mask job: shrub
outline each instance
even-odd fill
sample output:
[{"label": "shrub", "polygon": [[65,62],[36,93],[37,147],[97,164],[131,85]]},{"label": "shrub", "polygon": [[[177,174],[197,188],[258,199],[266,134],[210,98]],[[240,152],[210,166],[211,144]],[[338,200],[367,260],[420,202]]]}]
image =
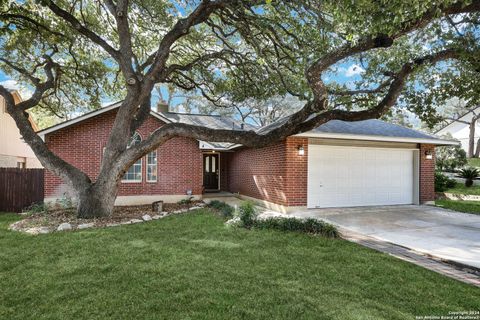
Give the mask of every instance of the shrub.
[{"label": "shrub", "polygon": [[182,205],[187,205],[192,203],[192,201],[193,197],[188,197],[190,198],[183,199],[177,202],[177,204]]},{"label": "shrub", "polygon": [[448,177],[440,172],[435,172],[435,180],[434,184],[435,192],[443,192],[450,188],[456,187],[455,186],[456,182],[455,180]]},{"label": "shrub", "polygon": [[473,184],[473,180],[479,177],[480,176],[480,172],[478,169],[472,167],[466,168],[465,168],[460,171],[459,176],[459,177],[467,179],[465,181],[465,186],[467,187],[471,187]]},{"label": "shrub", "polygon": [[335,226],[325,222],[312,218],[304,220],[296,218],[269,218],[263,219],[255,220],[253,224],[253,228],[264,229],[272,229],[281,231],[300,232],[312,234],[316,234],[321,235],[326,237],[335,238],[339,236],[338,231]]},{"label": "shrub", "polygon": [[232,217],[234,212],[234,208],[226,203],[221,201],[216,200],[212,200],[208,205],[209,207],[214,209],[217,210],[222,213],[222,215],[226,218]]},{"label": "shrub", "polygon": [[25,209],[24,212],[34,215],[35,214],[47,213],[48,211],[48,206],[43,203],[34,203]]},{"label": "shrub", "polygon": [[239,216],[240,220],[245,228],[250,228],[254,225],[256,218],[257,215],[255,207],[253,203],[249,201],[244,201],[239,208]]},{"label": "shrub", "polygon": [[57,205],[64,209],[69,209],[75,207],[75,204],[72,198],[68,193],[64,193],[61,198],[57,199],[56,202]]}]

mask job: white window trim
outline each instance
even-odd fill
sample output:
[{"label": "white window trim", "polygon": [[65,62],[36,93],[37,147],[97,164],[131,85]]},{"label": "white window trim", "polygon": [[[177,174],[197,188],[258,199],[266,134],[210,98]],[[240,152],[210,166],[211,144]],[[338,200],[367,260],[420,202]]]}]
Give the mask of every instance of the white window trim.
[{"label": "white window trim", "polygon": [[[128,183],[126,184],[133,183],[142,183],[143,181],[143,158],[139,159],[141,160],[141,175],[139,180],[126,180],[122,179],[121,182],[124,183]],[[133,163],[132,168],[134,165]]]},{"label": "white window trim", "polygon": [[[130,183],[142,183],[143,181],[143,167],[144,169],[143,157],[138,160],[142,161],[140,163],[140,179],[136,180],[126,180],[122,178],[121,182],[129,184]],[[131,138],[132,140],[137,134],[139,138],[140,136],[140,142],[143,141],[143,137],[142,136],[138,131],[135,131]],[[135,162],[127,171],[127,173],[129,169],[135,165]],[[127,150],[130,146],[130,141],[128,148],[127,146]],[[124,175],[125,176],[126,172]]]},{"label": "white window trim", "polygon": [[[145,170],[146,177],[146,181],[149,183],[156,183],[158,180],[158,154],[157,150],[155,150],[146,155],[146,167],[145,165],[146,171]],[[155,153],[155,157],[156,161],[155,165],[156,171],[155,179],[153,180],[148,179],[148,171],[149,165],[153,165],[154,164],[150,164],[148,160],[148,155],[153,152]]]}]

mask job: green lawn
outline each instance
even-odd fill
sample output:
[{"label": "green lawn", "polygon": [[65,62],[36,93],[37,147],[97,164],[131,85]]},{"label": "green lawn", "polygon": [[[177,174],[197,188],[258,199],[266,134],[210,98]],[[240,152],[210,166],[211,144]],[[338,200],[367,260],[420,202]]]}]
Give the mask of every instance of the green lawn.
[{"label": "green lawn", "polygon": [[480,202],[478,201],[471,201],[451,200],[446,199],[444,200],[436,200],[435,203],[437,206],[456,211],[463,212],[467,213],[480,214]]},{"label": "green lawn", "polygon": [[464,183],[456,183],[455,187],[444,191],[448,193],[461,194],[480,195],[480,186],[478,186],[466,187]]},{"label": "green lawn", "polygon": [[469,158],[468,160],[468,164],[471,166],[476,167],[480,167],[480,158]]},{"label": "green lawn", "polygon": [[33,236],[7,231],[7,226],[19,218],[14,215],[0,215],[0,319],[320,319],[413,319],[417,316],[447,315],[449,311],[480,310],[480,289],[454,280],[397,259],[342,240],[328,239],[303,234],[264,230],[249,230],[225,227],[221,218],[204,211],[194,214],[173,216],[153,222],[112,228]]}]

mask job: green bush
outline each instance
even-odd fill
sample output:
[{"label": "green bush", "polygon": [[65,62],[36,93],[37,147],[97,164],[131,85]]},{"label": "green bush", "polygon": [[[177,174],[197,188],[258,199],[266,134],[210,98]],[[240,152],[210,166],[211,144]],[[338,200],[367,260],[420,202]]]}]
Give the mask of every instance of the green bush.
[{"label": "green bush", "polygon": [[451,188],[455,187],[456,181],[437,171],[436,173],[435,171],[435,179],[434,184],[435,192],[443,192],[450,188]]},{"label": "green bush", "polygon": [[335,238],[339,235],[338,231],[335,226],[325,222],[311,218],[304,220],[296,218],[269,218],[265,219],[254,220],[253,227],[259,229],[272,229],[281,231],[300,232],[312,234],[318,234],[327,237]]},{"label": "green bush", "polygon": [[34,203],[25,209],[24,212],[28,213],[29,214],[39,214],[48,212],[48,207],[43,203]]},{"label": "green bush", "polygon": [[212,200],[208,205],[209,207],[219,211],[220,212],[221,212],[224,217],[227,218],[233,217],[234,209],[233,207],[229,205],[224,202],[216,200]]},{"label": "green bush", "polygon": [[465,186],[467,187],[471,187],[473,184],[473,180],[479,177],[480,176],[480,172],[477,168],[469,167],[470,168],[465,168],[460,171],[459,176],[459,177],[467,179],[465,181]]},{"label": "green bush", "polygon": [[250,228],[254,225],[256,218],[257,215],[255,207],[253,203],[249,201],[244,201],[239,208],[239,216],[240,220],[245,228]]},{"label": "green bush", "polygon": [[192,203],[192,201],[193,197],[188,197],[190,198],[183,199],[177,202],[177,204],[182,205],[187,205]]}]

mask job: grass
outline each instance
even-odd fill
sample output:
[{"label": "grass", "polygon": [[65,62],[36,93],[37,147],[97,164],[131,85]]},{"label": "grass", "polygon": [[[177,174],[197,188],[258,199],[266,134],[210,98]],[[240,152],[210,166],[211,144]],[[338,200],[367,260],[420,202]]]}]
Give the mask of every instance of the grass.
[{"label": "grass", "polygon": [[111,228],[33,236],[7,231],[8,225],[19,218],[12,214],[0,215],[0,319],[306,319],[413,319],[417,316],[436,315],[447,315],[449,311],[480,310],[480,290],[476,288],[378,252],[342,240],[268,230],[250,230],[225,227],[223,220],[205,210],[197,213],[169,217],[148,223]]},{"label": "grass", "polygon": [[471,187],[466,187],[464,183],[459,183],[457,182],[454,188],[446,189],[448,190],[444,191],[448,193],[459,194],[480,195],[480,185],[475,185]]},{"label": "grass", "polygon": [[480,202],[478,201],[469,201],[453,200],[445,199],[443,200],[436,200],[435,203],[437,206],[456,211],[467,213],[480,214]]},{"label": "grass", "polygon": [[480,158],[469,158],[468,161],[468,165],[475,167],[480,167]]}]

